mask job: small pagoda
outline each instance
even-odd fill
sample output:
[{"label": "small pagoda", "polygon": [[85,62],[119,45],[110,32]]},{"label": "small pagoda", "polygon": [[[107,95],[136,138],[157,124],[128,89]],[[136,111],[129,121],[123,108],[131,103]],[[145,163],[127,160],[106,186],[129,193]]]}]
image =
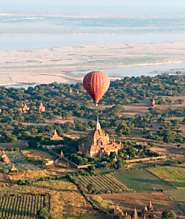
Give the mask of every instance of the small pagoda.
[{"label": "small pagoda", "polygon": [[24,105],[23,102],[21,108],[19,108],[21,112],[22,112],[26,113],[29,109],[29,108],[26,103]]},{"label": "small pagoda", "polygon": [[151,200],[148,205],[148,211],[153,211],[153,206],[151,202]]},{"label": "small pagoda", "polygon": [[41,101],[39,108],[39,112],[45,112],[45,108],[42,103]]},{"label": "small pagoda", "polygon": [[118,207],[118,204],[114,209],[114,215],[123,216],[124,216],[124,213],[122,209]]},{"label": "small pagoda", "polygon": [[152,105],[154,108],[156,105],[156,103],[154,99],[153,98]]},{"label": "small pagoda", "polygon": [[2,162],[7,164],[11,162],[10,161],[8,157],[3,150],[2,156],[1,154],[0,159]]},{"label": "small pagoda", "polygon": [[50,138],[50,140],[63,140],[63,138],[59,136],[58,135],[56,130],[55,129],[53,137]]},{"label": "small pagoda", "polygon": [[145,218],[149,215],[148,207],[147,209],[146,205],[142,211],[142,215],[144,219]]},{"label": "small pagoda", "polygon": [[12,167],[10,171],[12,172],[16,172],[17,170],[17,169],[13,164]]},{"label": "small pagoda", "polygon": [[133,219],[138,219],[138,216],[136,208],[135,208],[132,218]]}]

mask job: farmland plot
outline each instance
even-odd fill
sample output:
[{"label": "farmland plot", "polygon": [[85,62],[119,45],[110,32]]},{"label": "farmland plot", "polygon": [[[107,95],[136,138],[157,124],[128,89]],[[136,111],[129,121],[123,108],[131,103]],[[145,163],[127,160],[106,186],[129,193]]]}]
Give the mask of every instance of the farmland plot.
[{"label": "farmland plot", "polygon": [[[4,196],[0,197],[0,218],[4,218],[8,217],[11,218],[21,216],[27,216],[31,218],[36,218],[37,212],[39,210],[43,207],[44,207],[46,202],[49,202],[49,197],[45,196],[38,195],[36,196],[28,195],[25,195],[21,196]],[[47,201],[45,200],[48,199]]]},{"label": "farmland plot", "polygon": [[20,168],[24,170],[24,171],[31,170],[36,170],[41,169],[36,166],[28,162],[27,161],[23,154],[20,152],[15,152],[13,153],[6,153],[8,157],[9,158],[11,163],[8,164],[0,163],[0,167],[2,167],[4,169],[8,169],[10,170],[12,166],[12,164],[14,164],[16,168]]},{"label": "farmland plot", "polygon": [[169,184],[158,177],[151,173],[147,170],[138,170],[140,171],[123,172],[112,174],[113,176],[114,177],[122,183],[123,183],[130,189],[132,189],[139,192],[146,191],[150,191],[154,189],[156,190],[161,189],[167,190],[175,188]]},{"label": "farmland plot", "polygon": [[141,213],[144,207],[148,205],[151,200],[154,210],[154,214],[156,215],[155,219],[161,219],[161,215],[164,210],[172,210],[178,215],[176,216],[182,219],[185,219],[185,216],[181,213],[179,208],[165,193],[161,192],[142,192],[138,193],[134,192],[134,193],[111,194],[107,194],[89,195],[90,199],[94,201],[98,206],[101,209],[105,209],[109,210],[114,208],[117,205],[122,209],[130,215],[131,215],[136,207],[138,214],[142,214]]},{"label": "farmland plot", "polygon": [[169,197],[177,202],[180,208],[184,213],[185,215],[185,190],[183,189],[184,190],[180,189],[178,190],[174,189],[176,190],[171,190],[166,192],[166,193]]},{"label": "farmland plot", "polygon": [[98,216],[99,215],[99,213],[93,209],[90,203],[86,201],[86,200],[79,191],[79,190],[76,185],[75,185],[68,180],[66,179],[62,179],[60,180],[56,180],[42,181],[36,182],[33,184],[25,186],[18,185],[18,186],[7,187],[3,187],[1,190],[2,193],[9,193],[13,194],[17,193],[25,193],[46,194],[46,193],[50,195],[50,213],[53,218],[57,219],[66,218],[62,216],[64,216],[68,214],[73,214],[74,218],[79,217],[80,219],[87,215],[97,216],[97,219],[103,218]]},{"label": "farmland plot", "polygon": [[36,160],[41,160],[49,158],[49,159],[53,159],[53,157],[47,152],[39,150],[35,150],[31,149],[33,150],[23,150],[22,153],[25,157],[30,158],[34,158]]},{"label": "farmland plot", "polygon": [[150,169],[150,171],[156,175],[160,178],[168,182],[173,186],[177,188],[185,188],[185,170],[184,166],[180,166],[181,165],[177,166],[168,166],[158,167]]},{"label": "farmland plot", "polygon": [[115,178],[108,174],[109,175],[95,176],[79,176],[78,179],[80,184],[86,188],[87,186],[88,185],[92,183],[96,185],[99,191],[104,192],[110,191],[110,192],[127,191],[128,189],[125,185],[116,180]]}]

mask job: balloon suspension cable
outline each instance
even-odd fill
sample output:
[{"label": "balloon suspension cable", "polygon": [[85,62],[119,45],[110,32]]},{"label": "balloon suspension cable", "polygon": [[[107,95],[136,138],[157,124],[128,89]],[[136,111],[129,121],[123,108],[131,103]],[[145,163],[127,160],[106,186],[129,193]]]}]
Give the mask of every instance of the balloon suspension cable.
[{"label": "balloon suspension cable", "polygon": [[98,106],[98,103],[96,103],[95,106]]}]

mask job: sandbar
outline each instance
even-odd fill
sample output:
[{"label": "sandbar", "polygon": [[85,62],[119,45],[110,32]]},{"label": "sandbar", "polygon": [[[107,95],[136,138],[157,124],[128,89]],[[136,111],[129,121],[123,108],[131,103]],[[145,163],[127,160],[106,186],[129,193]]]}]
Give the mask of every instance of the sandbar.
[{"label": "sandbar", "polygon": [[[98,69],[108,69],[125,68],[164,65],[183,63],[185,62],[185,41],[180,42],[166,43],[154,43],[122,44],[96,45],[66,46],[55,48],[47,48],[40,50],[35,49],[19,50],[0,51],[1,60],[0,61],[0,86],[27,84],[48,84],[53,82],[64,83],[75,83],[83,81],[83,74],[72,75],[70,72],[77,71],[90,71]],[[113,80],[123,78],[119,75],[112,75],[109,77]],[[171,70],[170,69],[169,74],[175,71]],[[185,72],[182,68],[181,70]]]}]

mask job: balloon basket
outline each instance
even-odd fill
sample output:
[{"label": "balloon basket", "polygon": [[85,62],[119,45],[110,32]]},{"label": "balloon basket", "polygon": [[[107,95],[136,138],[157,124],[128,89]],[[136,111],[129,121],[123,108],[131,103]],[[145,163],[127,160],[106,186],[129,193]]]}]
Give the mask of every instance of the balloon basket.
[{"label": "balloon basket", "polygon": [[95,106],[98,106],[98,103],[96,103]]}]

